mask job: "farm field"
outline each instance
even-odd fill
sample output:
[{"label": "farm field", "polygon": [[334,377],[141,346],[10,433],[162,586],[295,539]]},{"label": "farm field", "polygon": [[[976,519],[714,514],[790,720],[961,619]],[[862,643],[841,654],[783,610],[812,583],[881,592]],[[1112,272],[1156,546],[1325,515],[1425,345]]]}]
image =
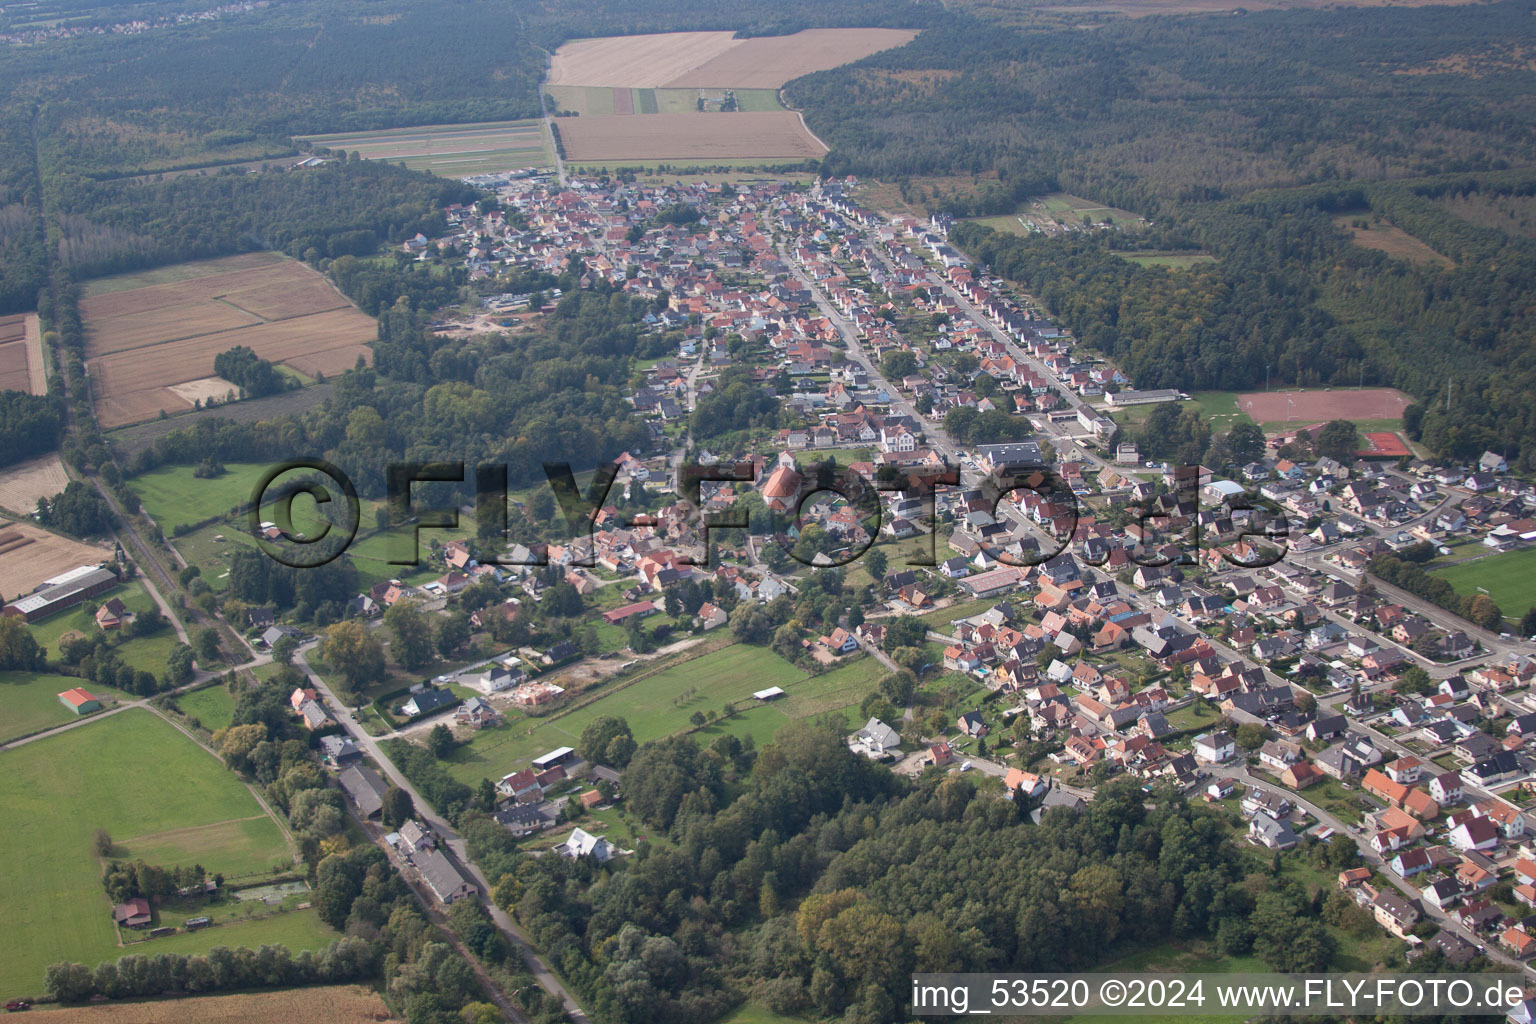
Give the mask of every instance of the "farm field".
[{"label": "farm field", "polygon": [[[549,86],[546,90],[558,110],[574,112],[581,117],[604,116],[618,114],[697,113],[699,99],[704,99],[711,112],[717,112],[725,90],[717,88],[666,89],[646,88],[631,89],[596,86]],[[739,112],[784,111],[776,89],[734,89]]]},{"label": "farm field", "polygon": [[[246,787],[213,756],[147,709],[130,710],[1,754],[0,761],[9,784],[8,827],[0,837],[0,855],[9,866],[1,889],[10,918],[0,949],[0,993],[40,992],[45,965],[62,958],[93,964],[122,954],[99,881],[100,867],[90,841],[95,828],[104,828],[115,840],[159,835],[196,826],[248,819],[263,812]],[[290,855],[276,823],[267,818],[264,833],[253,833],[245,850],[232,852],[226,842],[183,832],[157,850],[178,863],[199,862],[210,870],[234,874],[265,867]],[[287,940],[312,948],[325,940],[317,918],[308,923],[277,918],[155,940],[154,949],[192,951],[211,947]]]},{"label": "farm field", "polygon": [[202,727],[212,732],[230,726],[234,710],[234,699],[225,686],[217,684],[179,695],[175,699],[176,706],[189,716],[197,718]]},{"label": "farm field", "polygon": [[787,36],[764,36],[740,39],[725,31],[667,33],[571,40],[554,53],[547,84],[647,88],[733,87],[775,89],[791,79],[816,71],[830,69],[909,42],[917,33],[908,29],[809,29]]},{"label": "farm field", "polygon": [[618,115],[564,119],[559,127],[569,162],[593,161],[754,159],[787,161],[820,158],[827,150],[806,129],[797,114],[789,111],[764,111],[756,112],[659,114],[643,118]]},{"label": "farm field", "polygon": [[[389,1011],[376,991],[362,986],[322,986],[288,990],[121,1003],[34,1011],[28,1017],[44,1024],[163,1024],[188,1020],[216,1022],[220,1024],[266,1024],[277,1019],[292,1024],[370,1024]],[[773,1024],[772,1020],[743,1020],[741,1024]]]},{"label": "farm field", "polygon": [[107,704],[113,701],[131,701],[137,698],[111,688],[85,682],[77,677],[15,671],[0,672],[0,743],[77,720],[78,716],[59,701],[56,694],[75,687],[83,687]]},{"label": "farm field", "polygon": [[1464,562],[1443,568],[1430,570],[1431,574],[1448,580],[1459,594],[1477,594],[1479,587],[1485,589],[1507,618],[1517,619],[1536,603],[1536,548],[1526,548]]},{"label": "farm field", "polygon": [[[352,367],[359,356],[368,360],[375,322],[355,308],[320,275],[303,264],[274,253],[254,253],[92,283],[80,305],[87,333],[88,374],[101,425],[110,428],[193,408],[193,399],[220,393],[219,385],[208,386],[215,355],[237,345],[247,345],[262,357],[313,378],[317,373],[335,374]],[[192,391],[176,387],[199,381]]]},{"label": "farm field", "polygon": [[365,132],[341,133],[303,137],[315,145],[355,152],[365,159],[382,159],[400,162],[413,169],[426,170],[452,177],[552,166],[541,121],[535,119],[528,120],[447,125],[433,125]]},{"label": "farm field", "polygon": [[31,514],[36,508],[38,499],[52,496],[64,490],[70,480],[58,453],[53,454],[11,465],[0,470],[0,508],[19,515]]},{"label": "farm field", "polygon": [[[1389,256],[1416,264],[1438,266],[1448,268],[1454,266],[1452,261],[1412,235],[1392,224],[1357,213],[1340,215],[1334,218],[1333,223],[1350,234],[1353,242],[1361,247],[1382,252]],[[1356,222],[1367,218],[1370,222],[1368,227],[1358,227]]]},{"label": "farm field", "polygon": [[1037,197],[1024,207],[1019,214],[1040,225],[1043,229],[1054,233],[1063,230],[1080,230],[1084,227],[1083,219],[1086,215],[1095,226],[1106,221],[1118,228],[1134,228],[1142,225],[1143,219],[1137,214],[1121,209],[1103,205],[1095,201],[1068,193],[1059,192]]},{"label": "farm field", "polygon": [[[497,778],[518,768],[527,760],[562,745],[574,745],[584,728],[599,716],[612,715],[627,719],[638,742],[657,739],[690,727],[689,718],[695,711],[719,710],[729,701],[745,709],[753,691],[777,685],[787,689],[786,705],[796,699],[810,713],[833,709],[832,690],[848,676],[825,682],[838,673],[809,677],[770,650],[735,644],[666,669],[630,685],[612,689],[602,697],[568,714],[543,718],[509,717],[507,725],[477,733],[471,742],[457,749],[445,764],[451,775],[471,785],[484,777]],[[755,732],[761,742],[771,737],[771,730],[791,716],[774,709],[776,714],[753,720],[754,728],[730,732]],[[869,691],[866,686],[849,699],[856,704]],[[768,709],[754,708],[743,717],[750,717]],[[799,690],[801,684],[811,687],[802,699]],[[754,727],[760,721],[768,731]]]},{"label": "farm field", "polygon": [[1017,215],[997,215],[984,217],[967,218],[968,222],[977,224],[1005,234],[1028,235],[1034,230]]},{"label": "farm field", "polygon": [[37,314],[18,314],[0,318],[0,390],[14,390],[39,395],[46,394],[46,375]]},{"label": "farm field", "polygon": [[0,597],[31,593],[42,582],[78,566],[99,564],[113,558],[111,547],[84,543],[46,531],[27,522],[0,520]]}]

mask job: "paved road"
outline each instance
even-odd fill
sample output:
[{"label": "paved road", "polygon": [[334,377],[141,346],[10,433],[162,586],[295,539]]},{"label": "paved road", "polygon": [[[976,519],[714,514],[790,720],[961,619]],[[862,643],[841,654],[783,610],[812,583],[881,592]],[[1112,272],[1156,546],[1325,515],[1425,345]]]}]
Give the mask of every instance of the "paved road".
[{"label": "paved road", "polygon": [[561,999],[568,1017],[576,1024],[590,1024],[574,996],[538,955],[525,932],[492,898],[492,885],[468,855],[465,842],[449,822],[436,812],[432,805],[411,783],[389,758],[376,739],[345,716],[346,705],[338,699],[326,681],[309,666],[306,646],[295,655],[295,661],[307,671],[317,688],[340,714],[341,724],[351,737],[380,768],[391,783],[406,792],[412,799],[417,817],[427,823],[477,886],[480,899],[493,921],[523,958],[526,965],[542,988]]}]

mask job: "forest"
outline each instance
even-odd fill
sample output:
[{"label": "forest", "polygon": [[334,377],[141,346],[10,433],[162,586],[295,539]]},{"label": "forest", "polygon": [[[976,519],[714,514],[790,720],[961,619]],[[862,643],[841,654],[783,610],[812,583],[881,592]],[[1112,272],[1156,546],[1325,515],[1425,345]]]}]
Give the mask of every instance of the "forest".
[{"label": "forest", "polygon": [[805,109],[809,126],[832,147],[824,170],[896,179],[921,175],[995,175],[995,196],[1021,200],[1043,181],[1145,214],[1162,214],[1166,202],[1200,202],[1268,188],[1353,178],[1384,179],[1458,171],[1493,170],[1526,162],[1536,120],[1530,72],[1517,62],[1488,61],[1475,75],[1436,72],[1435,62],[1474,58],[1488,51],[1489,41],[1521,37],[1530,14],[1524,4],[1506,2],[1472,7],[1368,8],[1250,12],[1234,18],[1134,18],[1107,22],[1094,29],[1011,28],[982,16],[953,11],[907,46],[873,55],[859,63],[797,79],[785,88],[789,103]]},{"label": "forest", "polygon": [[[1222,956],[1255,955],[1271,970],[1320,970],[1338,962],[1337,928],[1374,928],[1348,898],[1323,890],[1313,895],[1262,859],[1239,851],[1219,810],[1190,805],[1172,791],[1159,790],[1149,799],[1129,779],[1107,783],[1082,814],[1053,808],[1035,826],[1026,819],[1028,807],[977,786],[969,776],[931,773],[910,784],[849,751],[835,725],[802,721],[789,725],[757,753],[724,735],[702,748],[689,736],[641,745],[624,772],[628,808],[670,841],[643,845],[636,855],[603,867],[556,857],[522,858],[507,865],[495,888],[593,1012],[624,1024],[663,1019],[703,1024],[745,998],[780,1014],[833,1016],[862,1024],[904,1019],[900,998],[911,971],[1073,971],[1169,938],[1206,941]],[[1349,866],[1358,855],[1350,843],[1310,852],[1325,874]]]},{"label": "forest", "polygon": [[[1203,249],[1218,260],[1182,270],[1136,265],[1114,254],[1125,240],[1101,233],[1011,236],[971,223],[958,223],[950,237],[1001,275],[1018,282],[1091,347],[1113,358],[1143,387],[1241,389],[1261,386],[1266,379],[1302,386],[1384,384],[1398,387],[1420,399],[1404,416],[1408,434],[1442,457],[1467,460],[1486,450],[1503,451],[1526,472],[1536,466],[1536,355],[1529,347],[1536,287],[1536,239],[1450,217],[1440,203],[1455,197],[1527,196],[1536,190],[1536,178],[1525,172],[1502,172],[1402,182],[1326,185],[1263,193],[1170,214],[1145,244]],[[1333,218],[1363,212],[1404,228],[1455,264],[1413,264],[1352,244]]]}]

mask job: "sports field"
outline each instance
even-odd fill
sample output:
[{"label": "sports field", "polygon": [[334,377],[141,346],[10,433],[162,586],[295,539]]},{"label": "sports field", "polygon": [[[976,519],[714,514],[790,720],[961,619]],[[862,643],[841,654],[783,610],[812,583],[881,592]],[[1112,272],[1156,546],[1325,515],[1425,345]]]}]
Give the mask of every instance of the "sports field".
[{"label": "sports field", "polygon": [[136,700],[134,696],[75,677],[40,673],[0,671],[0,743],[77,720],[78,716],[58,700],[57,694],[76,687],[82,687],[103,700],[104,705],[110,705],[113,700]]},{"label": "sports field", "polygon": [[1536,603],[1536,548],[1527,548],[1460,563],[1443,568],[1430,570],[1431,574],[1448,580],[1460,595],[1478,594],[1481,587],[1496,602],[1507,618],[1518,619]]},{"label": "sports field", "polygon": [[1404,393],[1392,388],[1345,388],[1327,389],[1313,388],[1299,390],[1246,393],[1237,397],[1238,408],[1254,421],[1262,424],[1292,424],[1298,426],[1340,419],[1369,423],[1400,420],[1404,409],[1412,400]]},{"label": "sports field", "polygon": [[214,357],[237,344],[250,347],[259,356],[312,377],[320,371],[332,376],[352,367],[359,356],[369,361],[376,322],[355,308],[318,273],[302,263],[268,251],[191,264],[147,274],[131,274],[90,283],[80,306],[87,333],[87,369],[101,426],[111,428],[193,408],[194,398],[219,393],[219,387],[177,388],[212,376]]},{"label": "sports field", "polygon": [[374,131],[308,136],[303,138],[315,145],[354,152],[367,159],[381,159],[404,163],[408,167],[454,177],[509,171],[530,167],[543,168],[553,166],[541,121],[531,120],[445,125],[432,125]]},{"label": "sports field", "polygon": [[[277,824],[265,816],[247,788],[217,760],[151,711],[131,710],[0,754],[0,769],[7,781],[7,827],[0,834],[0,858],[7,866],[0,887],[0,900],[8,910],[8,926],[0,935],[0,994],[40,992],[44,967],[55,960],[71,959],[91,964],[121,955],[91,838],[98,827],[131,848],[129,839],[170,863],[201,863],[210,871],[231,875],[260,870],[291,857]],[[322,946],[330,933],[312,915],[230,925],[154,941],[153,950],[204,951],[213,946],[289,941],[301,948]],[[265,823],[239,826],[240,842],[226,828],[192,829],[248,820]]]},{"label": "sports field", "polygon": [[[706,738],[722,731],[753,736],[759,744],[768,741],[779,726],[793,718],[823,713],[861,702],[883,672],[874,658],[857,658],[842,667],[819,676],[809,676],[770,650],[735,644],[674,666],[627,686],[620,683],[605,696],[570,713],[549,718],[512,717],[503,728],[484,730],[453,753],[446,766],[455,777],[471,785],[485,777],[494,779],[525,766],[528,760],[559,746],[574,745],[584,728],[599,716],[611,715],[626,718],[637,741],[645,742],[688,729],[694,711],[720,711],[727,702],[734,702],[745,713],[729,722],[703,731]],[[787,696],[770,705],[755,706],[751,693],[774,685],[785,688]]]}]

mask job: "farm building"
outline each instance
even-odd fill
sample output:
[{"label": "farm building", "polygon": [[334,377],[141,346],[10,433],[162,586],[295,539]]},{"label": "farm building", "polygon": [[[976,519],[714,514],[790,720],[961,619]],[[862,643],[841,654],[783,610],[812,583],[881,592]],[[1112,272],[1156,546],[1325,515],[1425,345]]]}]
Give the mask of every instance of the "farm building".
[{"label": "farm building", "polygon": [[365,766],[354,766],[346,769],[339,775],[338,782],[351,798],[363,817],[371,817],[382,812],[382,801],[387,788],[383,780],[375,771]]},{"label": "farm building", "polygon": [[639,618],[648,617],[657,611],[655,603],[650,601],[642,601],[619,607],[603,613],[602,617],[605,623],[616,625],[623,624],[633,618]]},{"label": "farm building", "polygon": [[770,701],[776,699],[785,695],[785,691],[781,687],[775,686],[763,690],[755,691],[752,695],[754,699],[764,702]]},{"label": "farm building", "polygon": [[113,911],[114,922],[120,926],[135,929],[148,927],[152,922],[151,908],[146,898],[136,897],[114,906]]},{"label": "farm building", "polygon": [[553,767],[564,764],[576,759],[574,749],[567,746],[562,746],[535,759],[531,763],[535,770],[541,772]]},{"label": "farm building", "polygon": [[453,863],[436,848],[418,851],[411,857],[411,861],[438,899],[447,906],[461,898],[472,895],[475,890]]},{"label": "farm building", "polygon": [[85,690],[77,687],[57,694],[59,701],[78,715],[84,715],[100,710],[102,706],[101,701]]},{"label": "farm building", "polygon": [[5,614],[22,617],[28,624],[77,605],[89,598],[110,590],[119,584],[118,576],[111,570],[100,566],[81,566],[45,581],[30,594],[20,598],[5,608]]}]

